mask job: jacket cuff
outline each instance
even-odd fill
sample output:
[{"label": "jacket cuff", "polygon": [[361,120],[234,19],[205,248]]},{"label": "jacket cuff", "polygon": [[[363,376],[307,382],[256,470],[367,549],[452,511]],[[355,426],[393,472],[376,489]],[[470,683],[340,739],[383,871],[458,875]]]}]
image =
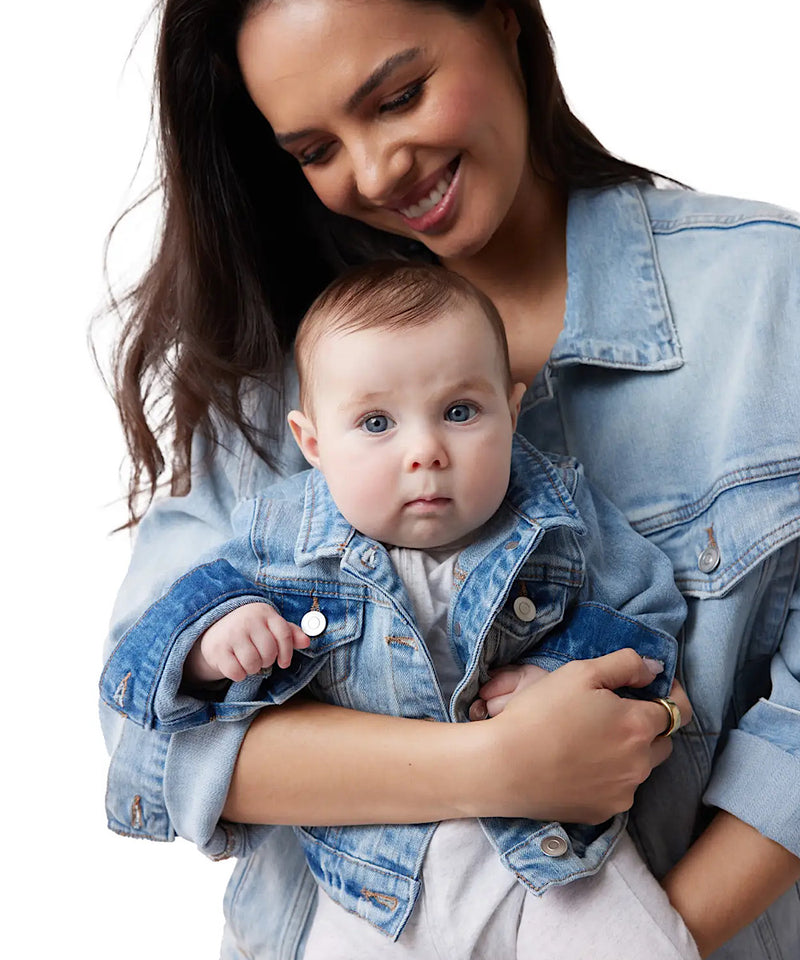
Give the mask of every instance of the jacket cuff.
[{"label": "jacket cuff", "polygon": [[170,737],[164,772],[164,800],[169,819],[176,833],[197,845],[201,852],[213,860],[223,860],[232,856],[241,857],[252,851],[272,828],[264,825],[245,825],[223,821],[221,817],[238,753],[251,719],[222,723],[216,723],[175,733]]},{"label": "jacket cuff", "polygon": [[664,670],[645,688],[624,688],[618,692],[639,699],[668,696],[675,673],[677,660],[677,643],[674,637],[645,625],[638,620],[600,603],[590,601],[579,603],[569,618],[542,639],[531,654],[522,658],[522,662],[535,664],[551,671],[570,661],[599,657],[624,648],[632,648],[642,656],[662,662]]},{"label": "jacket cuff", "polygon": [[780,844],[796,856],[800,856],[800,818],[798,814],[798,798],[800,794],[800,759],[767,741],[737,728],[731,732],[727,745],[715,764],[711,780],[703,798],[706,804],[723,809],[752,826],[765,836]]},{"label": "jacket cuff", "polygon": [[106,798],[107,821],[109,829],[121,835],[160,841],[173,841],[176,834],[165,805],[163,793],[163,777],[169,742],[168,735],[134,725],[101,705],[101,716],[109,750],[112,754],[108,775]]},{"label": "jacket cuff", "polygon": [[[107,659],[100,682],[101,699],[110,707],[142,727],[171,732],[206,723],[217,715],[213,706],[194,697],[179,693],[184,661],[192,645],[205,629],[236,607],[249,602],[270,602],[266,594],[223,559],[196,568],[174,583],[168,592],[144,612],[137,622],[123,635]],[[232,698],[238,702],[251,698],[252,678],[247,678]]]}]

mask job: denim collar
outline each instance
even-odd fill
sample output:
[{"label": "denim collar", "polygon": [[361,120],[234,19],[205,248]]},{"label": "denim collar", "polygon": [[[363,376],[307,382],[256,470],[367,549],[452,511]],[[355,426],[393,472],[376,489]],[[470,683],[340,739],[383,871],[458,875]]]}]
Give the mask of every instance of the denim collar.
[{"label": "denim collar", "polygon": [[[513,437],[510,481],[504,503],[523,522],[534,528],[548,529],[555,526],[566,526],[581,534],[585,533],[585,527],[560,472],[551,462],[519,435]],[[318,469],[311,469],[306,482],[303,516],[295,545],[294,558],[299,567],[322,557],[331,557],[344,554],[354,537],[366,540],[338,511],[323,474]]]},{"label": "denim collar", "polygon": [[649,217],[639,186],[630,183],[608,188],[574,191],[569,198],[567,228],[568,292],[564,327],[551,354],[550,366],[586,364],[643,371],[662,371],[675,369],[683,365],[682,352],[670,310],[660,269]]}]

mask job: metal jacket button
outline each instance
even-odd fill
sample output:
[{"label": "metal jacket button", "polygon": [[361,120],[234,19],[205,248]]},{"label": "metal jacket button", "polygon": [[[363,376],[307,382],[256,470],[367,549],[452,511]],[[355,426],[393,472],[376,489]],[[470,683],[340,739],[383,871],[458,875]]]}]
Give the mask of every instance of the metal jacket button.
[{"label": "metal jacket button", "polygon": [[321,611],[315,610],[309,610],[302,618],[300,624],[301,630],[309,637],[313,638],[321,635],[325,630],[327,626],[327,620],[325,616]]},{"label": "metal jacket button", "polygon": [[536,606],[531,599],[525,596],[520,596],[515,599],[513,606],[514,612],[518,619],[524,622],[530,622],[535,619],[537,612]]},{"label": "metal jacket button", "polygon": [[705,548],[700,554],[698,558],[698,567],[700,571],[707,574],[712,572],[719,566],[721,558],[719,548],[715,543]]},{"label": "metal jacket button", "polygon": [[553,857],[559,857],[563,855],[567,852],[568,846],[567,841],[559,835],[553,835],[544,838],[540,844],[541,850],[546,856]]}]

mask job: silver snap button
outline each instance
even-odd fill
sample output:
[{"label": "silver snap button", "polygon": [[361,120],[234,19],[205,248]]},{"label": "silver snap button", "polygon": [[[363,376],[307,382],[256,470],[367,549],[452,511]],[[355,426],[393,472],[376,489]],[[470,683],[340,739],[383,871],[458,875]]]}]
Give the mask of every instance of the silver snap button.
[{"label": "silver snap button", "polygon": [[707,574],[712,572],[719,566],[721,557],[719,549],[714,543],[705,548],[700,554],[698,558],[698,567],[700,571]]},{"label": "silver snap button", "polygon": [[306,613],[302,618],[300,624],[301,630],[309,637],[313,638],[321,635],[325,630],[327,626],[327,620],[325,616],[321,611],[311,610]]},{"label": "silver snap button", "polygon": [[513,606],[514,612],[518,619],[524,622],[530,622],[535,619],[537,612],[536,606],[529,597],[521,596],[515,599]]},{"label": "silver snap button", "polygon": [[559,857],[563,855],[567,852],[568,846],[567,842],[563,837],[556,835],[546,837],[541,841],[540,846],[542,851],[546,856],[553,857]]}]

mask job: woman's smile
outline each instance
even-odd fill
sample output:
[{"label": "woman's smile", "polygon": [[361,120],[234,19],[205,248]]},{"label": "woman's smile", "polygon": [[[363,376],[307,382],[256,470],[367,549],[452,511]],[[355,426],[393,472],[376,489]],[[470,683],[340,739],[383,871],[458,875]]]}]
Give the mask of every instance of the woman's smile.
[{"label": "woman's smile", "polygon": [[330,210],[382,230],[420,240],[444,261],[474,255],[530,206],[537,182],[530,161],[527,137],[527,103],[520,80],[516,49],[518,25],[511,11],[491,4],[473,17],[458,17],[442,6],[374,0],[355,3],[345,0],[298,0],[259,7],[240,29],[237,54],[251,98],[270,123],[279,144],[297,159],[317,196]]},{"label": "woman's smile", "polygon": [[[446,226],[451,212],[454,208],[459,184],[459,157],[452,163],[422,183],[422,188],[426,187],[431,180],[435,180],[433,188],[416,200],[409,195],[402,201],[398,208],[410,229],[418,233],[433,232]],[[422,194],[422,189],[418,188],[413,193]]]}]

